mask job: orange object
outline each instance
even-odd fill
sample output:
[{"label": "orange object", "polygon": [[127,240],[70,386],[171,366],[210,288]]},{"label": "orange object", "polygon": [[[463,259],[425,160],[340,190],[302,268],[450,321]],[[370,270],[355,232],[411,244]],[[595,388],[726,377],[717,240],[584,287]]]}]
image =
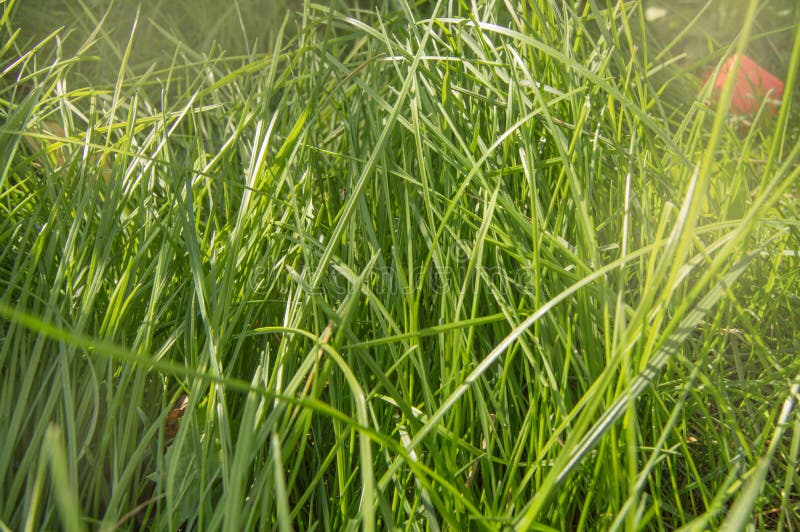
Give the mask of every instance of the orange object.
[{"label": "orange object", "polygon": [[[736,115],[753,115],[759,110],[766,97],[768,110],[773,114],[777,111],[784,91],[784,83],[746,55],[741,55],[740,63],[735,82],[730,108],[731,112]],[[714,82],[713,91],[714,99],[718,98],[733,67],[736,56],[734,53],[724,64]]]}]

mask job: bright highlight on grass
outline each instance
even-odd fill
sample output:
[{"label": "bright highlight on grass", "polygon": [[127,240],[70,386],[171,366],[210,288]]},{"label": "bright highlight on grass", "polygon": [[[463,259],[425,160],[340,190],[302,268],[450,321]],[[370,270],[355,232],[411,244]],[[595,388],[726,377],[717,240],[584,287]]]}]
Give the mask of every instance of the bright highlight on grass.
[{"label": "bright highlight on grass", "polygon": [[[728,42],[709,41],[703,65],[683,60],[677,41],[663,42],[652,34],[649,11],[640,2],[528,0],[517,2],[394,2],[377,10],[354,2],[290,2],[279,25],[250,0],[218,6],[94,10],[87,2],[63,7],[65,30],[44,31],[53,21],[32,19],[31,7],[8,0],[0,6],[0,521],[3,529],[447,530],[763,529],[796,530],[800,525],[800,357],[800,234],[798,230],[800,9],[751,0],[728,8],[737,25]],[[774,50],[785,88],[779,108],[767,102],[743,123],[729,114],[736,76],[730,74],[714,100],[698,73],[768,47],[778,38],[792,46]],[[701,14],[725,2],[698,5]]]}]

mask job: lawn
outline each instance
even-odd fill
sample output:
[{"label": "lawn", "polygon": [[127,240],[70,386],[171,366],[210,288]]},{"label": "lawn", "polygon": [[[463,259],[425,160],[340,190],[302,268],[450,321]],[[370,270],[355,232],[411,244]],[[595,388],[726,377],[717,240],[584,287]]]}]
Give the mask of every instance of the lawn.
[{"label": "lawn", "polygon": [[[677,2],[523,0],[358,2],[353,0],[80,2],[4,0],[0,10],[0,530],[224,529],[335,530],[547,530],[800,529],[800,102],[800,6],[793,0],[696,0]],[[714,71],[744,53],[786,83],[783,98],[744,116],[733,105],[735,77],[713,92]]]}]

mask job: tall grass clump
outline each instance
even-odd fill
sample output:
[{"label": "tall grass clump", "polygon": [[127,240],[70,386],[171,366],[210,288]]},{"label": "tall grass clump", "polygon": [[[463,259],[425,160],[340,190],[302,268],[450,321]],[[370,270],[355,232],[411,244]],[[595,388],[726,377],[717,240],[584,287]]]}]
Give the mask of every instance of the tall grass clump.
[{"label": "tall grass clump", "polygon": [[288,1],[285,19],[260,26],[258,3],[239,0],[216,15],[187,18],[162,1],[135,11],[83,1],[65,11],[73,30],[52,29],[19,2],[2,3],[0,118],[0,524],[11,529],[488,529],[555,530],[715,528],[797,529],[800,524],[798,480],[800,364],[798,230],[800,10],[795,6],[765,32],[762,1],[735,4],[739,24],[728,43],[709,43],[708,67],[777,35],[785,40],[786,94],[776,114],[766,107],[744,127],[728,114],[732,84],[713,100],[699,76],[654,46],[639,2],[537,0],[367,5]]}]

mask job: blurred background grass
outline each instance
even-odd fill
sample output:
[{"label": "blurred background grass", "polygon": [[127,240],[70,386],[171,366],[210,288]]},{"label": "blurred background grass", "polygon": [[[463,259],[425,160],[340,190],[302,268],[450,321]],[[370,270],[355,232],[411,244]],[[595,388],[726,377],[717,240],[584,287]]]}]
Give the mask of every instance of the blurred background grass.
[{"label": "blurred background grass", "polygon": [[[90,58],[84,56],[70,75],[83,77],[83,83],[98,86],[113,84],[134,23],[138,15],[135,42],[127,69],[134,76],[144,75],[149,69],[163,69],[174,63],[199,63],[224,59],[228,65],[245,65],[253,55],[270,53],[284,18],[289,17],[284,41],[289,43],[302,23],[302,0],[239,0],[235,2],[148,0],[144,1],[80,0],[73,2],[58,0],[41,0],[34,2],[18,2],[15,19],[22,31],[20,37],[23,48],[58,30],[63,57],[73,56],[91,34],[104,43],[93,48]],[[664,92],[665,102],[674,102],[678,113],[695,95],[702,79],[725,55],[741,28],[746,5],[744,0],[648,0],[641,2],[643,11],[656,9],[662,13],[657,19],[640,21],[647,27],[644,33],[635,25],[631,26],[638,51],[621,49],[620,53],[640,53],[646,48],[650,60],[658,56],[656,63],[672,64],[674,68],[660,69],[653,73],[653,84],[671,88]],[[791,50],[794,23],[800,11],[800,2],[793,0],[768,0],[760,3],[751,40],[747,52],[756,62],[784,80]],[[399,3],[394,0],[334,0],[328,3],[332,9],[351,13],[368,21],[379,14],[384,23],[399,13]],[[417,0],[415,7],[421,17],[433,6],[428,0]],[[580,0],[575,10],[579,12],[588,4],[594,0]],[[98,33],[98,22],[105,21]]]}]

